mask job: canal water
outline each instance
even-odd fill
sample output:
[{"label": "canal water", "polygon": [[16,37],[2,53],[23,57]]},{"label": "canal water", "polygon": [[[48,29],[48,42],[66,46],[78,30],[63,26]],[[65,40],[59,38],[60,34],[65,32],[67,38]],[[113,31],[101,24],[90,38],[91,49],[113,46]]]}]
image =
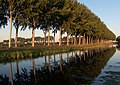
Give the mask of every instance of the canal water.
[{"label": "canal water", "polygon": [[82,51],[78,51],[63,53],[52,55],[35,58],[21,60],[17,60],[13,62],[4,63],[0,63],[0,85],[119,85],[120,83],[120,52],[119,48],[115,48],[111,47],[109,48],[103,48],[91,49]]}]

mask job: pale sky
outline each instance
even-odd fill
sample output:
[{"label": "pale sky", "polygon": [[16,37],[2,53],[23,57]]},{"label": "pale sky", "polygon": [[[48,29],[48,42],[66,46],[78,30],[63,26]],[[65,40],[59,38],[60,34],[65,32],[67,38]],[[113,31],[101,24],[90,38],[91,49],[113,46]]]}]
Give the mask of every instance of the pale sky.
[{"label": "pale sky", "polygon": [[104,22],[107,26],[116,36],[120,36],[120,0],[77,0],[80,2],[84,4],[94,13]]},{"label": "pale sky", "polygon": [[[116,36],[119,36],[120,34],[120,0],[77,0],[80,2],[84,4],[93,12],[103,21],[112,32],[114,32]],[[4,29],[5,28],[0,29],[0,42],[9,38],[9,25]],[[27,29],[29,30],[21,31],[19,31],[19,37],[23,37],[30,38],[31,36],[31,30]],[[35,36],[39,36],[43,37],[43,31],[37,30],[35,32]],[[12,37],[15,37],[15,31],[13,27]],[[55,35],[57,36],[56,39],[58,42],[58,38],[59,34]]]}]

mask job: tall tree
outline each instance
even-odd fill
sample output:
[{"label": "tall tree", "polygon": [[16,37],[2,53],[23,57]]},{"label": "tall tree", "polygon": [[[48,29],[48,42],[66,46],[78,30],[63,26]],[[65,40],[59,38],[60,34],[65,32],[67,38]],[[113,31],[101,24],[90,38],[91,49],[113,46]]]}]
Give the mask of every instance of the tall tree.
[{"label": "tall tree", "polygon": [[9,4],[5,4],[7,3],[3,0],[1,0],[0,3],[0,29],[3,25],[4,29],[6,24],[7,26],[7,22],[6,11],[8,8],[8,6],[5,6]]},{"label": "tall tree", "polygon": [[27,24],[30,30],[31,27],[32,29],[32,47],[34,47],[34,43],[35,29],[38,28],[39,28],[38,21],[40,16],[39,15],[40,12],[41,14],[41,10],[39,9],[40,5],[39,0],[26,0],[26,9],[24,13],[24,14],[26,17],[28,23]]},{"label": "tall tree", "polygon": [[[15,18],[15,16],[14,15],[18,13],[19,13],[19,12],[21,8],[21,6],[20,8],[21,4],[25,1],[23,0],[5,0],[4,1],[3,5],[4,3],[6,7],[7,8],[5,12],[7,14],[5,16],[9,17],[10,27],[9,40],[9,49],[11,47],[11,43],[12,31],[12,23]],[[3,0],[2,0],[2,1],[3,1]]]},{"label": "tall tree", "polygon": [[62,42],[62,35],[63,25],[64,21],[68,19],[69,18],[70,10],[71,12],[70,7],[70,0],[61,0],[59,1],[58,2],[58,9],[57,13],[58,11],[57,18],[58,16],[57,21],[57,22],[59,25],[59,32],[60,30],[59,39],[59,46],[61,46]]}]

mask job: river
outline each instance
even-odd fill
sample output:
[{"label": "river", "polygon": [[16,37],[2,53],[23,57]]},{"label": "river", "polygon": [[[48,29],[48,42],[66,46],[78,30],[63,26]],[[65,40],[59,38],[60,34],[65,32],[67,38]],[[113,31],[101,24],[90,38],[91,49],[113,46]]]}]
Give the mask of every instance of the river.
[{"label": "river", "polygon": [[13,62],[4,63],[0,63],[0,85],[107,85],[116,85],[120,84],[120,50],[117,48],[111,47],[109,48],[103,48],[91,49],[82,51],[78,51],[63,53],[52,55],[35,58],[21,60],[17,60]]}]

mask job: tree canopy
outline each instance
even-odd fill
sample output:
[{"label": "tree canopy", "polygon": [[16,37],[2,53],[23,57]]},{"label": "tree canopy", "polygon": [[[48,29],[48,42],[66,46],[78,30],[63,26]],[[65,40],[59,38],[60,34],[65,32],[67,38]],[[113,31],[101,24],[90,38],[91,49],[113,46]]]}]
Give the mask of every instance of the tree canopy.
[{"label": "tree canopy", "polygon": [[[35,36],[34,30],[39,29],[41,29],[47,32],[48,32],[48,43],[50,39],[50,30],[53,30],[58,29],[55,31],[60,31],[59,41],[59,45],[61,45],[62,41],[62,33],[65,32],[69,35],[74,35],[76,40],[77,38],[77,36],[84,36],[82,37],[88,40],[86,42],[90,42],[89,40],[97,40],[95,39],[102,40],[114,40],[116,36],[115,35],[112,31],[110,31],[103,21],[88,8],[83,4],[80,3],[76,0],[12,0],[1,0],[0,3],[0,27],[8,24],[7,16],[9,17],[11,25],[11,27],[13,22],[17,30],[20,26],[25,29],[24,30],[28,27],[32,29],[32,45],[34,48],[34,34]],[[10,28],[10,33],[12,32],[12,28]],[[10,37],[12,35],[11,33]],[[83,40],[85,43],[84,39]],[[49,46],[49,43],[48,44]]]}]

